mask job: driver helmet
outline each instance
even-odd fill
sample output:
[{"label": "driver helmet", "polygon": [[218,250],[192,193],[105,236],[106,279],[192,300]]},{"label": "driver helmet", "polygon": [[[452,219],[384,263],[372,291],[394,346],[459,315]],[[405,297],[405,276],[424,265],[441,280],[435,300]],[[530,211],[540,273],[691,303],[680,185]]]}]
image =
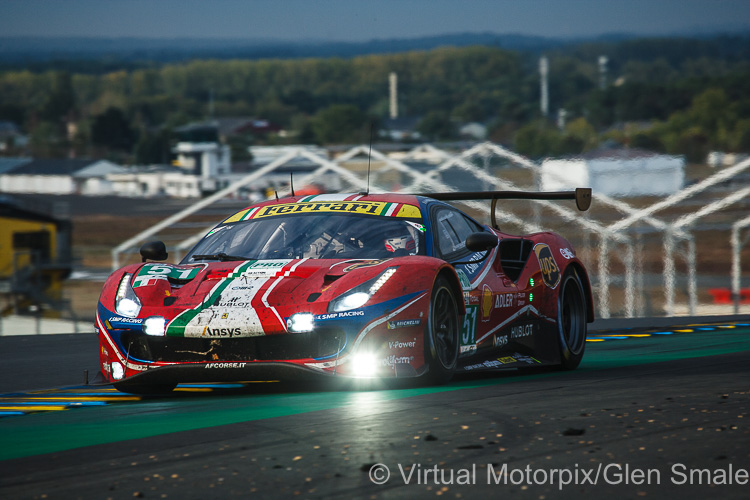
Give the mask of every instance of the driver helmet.
[{"label": "driver helmet", "polygon": [[407,229],[404,229],[393,233],[386,237],[384,242],[386,250],[392,253],[402,249],[410,253],[414,253],[416,248],[416,242]]}]

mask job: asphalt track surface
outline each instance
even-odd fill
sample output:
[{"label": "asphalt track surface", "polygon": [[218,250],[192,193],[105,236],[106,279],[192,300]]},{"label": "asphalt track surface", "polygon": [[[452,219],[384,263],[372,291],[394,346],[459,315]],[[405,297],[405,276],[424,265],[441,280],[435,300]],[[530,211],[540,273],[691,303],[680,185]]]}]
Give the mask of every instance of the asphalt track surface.
[{"label": "asphalt track surface", "polygon": [[483,495],[535,498],[750,498],[750,320],[746,317],[596,323],[592,329],[584,362],[576,372],[504,373],[464,376],[443,387],[397,387],[354,390],[343,386],[278,383],[183,385],[171,396],[139,397],[119,393],[108,386],[82,386],[83,369],[95,370],[97,346],[94,335],[0,337],[0,494],[0,498],[217,498],[225,497],[330,498],[467,498]]}]

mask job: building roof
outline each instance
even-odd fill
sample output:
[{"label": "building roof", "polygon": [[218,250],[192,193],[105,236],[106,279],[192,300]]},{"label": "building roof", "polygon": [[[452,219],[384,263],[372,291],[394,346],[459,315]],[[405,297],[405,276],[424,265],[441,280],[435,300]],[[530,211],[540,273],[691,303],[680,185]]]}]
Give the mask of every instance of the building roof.
[{"label": "building roof", "polygon": [[0,217],[49,222],[59,224],[61,220],[51,215],[53,209],[45,203],[31,200],[22,200],[5,195],[0,195]]},{"label": "building roof", "polygon": [[643,159],[659,157],[665,155],[651,151],[637,148],[598,148],[578,156],[586,160],[603,159],[620,160],[639,159]]},{"label": "building roof", "polygon": [[79,171],[100,161],[101,160],[81,159],[34,159],[29,162],[18,166],[10,172],[5,172],[17,175],[72,175]]},{"label": "building roof", "polygon": [[112,173],[124,173],[128,172],[128,169],[124,167],[111,162],[107,160],[100,160],[73,173],[73,177],[81,178],[102,177]]},{"label": "building roof", "polygon": [[33,161],[31,158],[24,158],[4,157],[0,157],[0,174],[8,173],[18,167]]}]

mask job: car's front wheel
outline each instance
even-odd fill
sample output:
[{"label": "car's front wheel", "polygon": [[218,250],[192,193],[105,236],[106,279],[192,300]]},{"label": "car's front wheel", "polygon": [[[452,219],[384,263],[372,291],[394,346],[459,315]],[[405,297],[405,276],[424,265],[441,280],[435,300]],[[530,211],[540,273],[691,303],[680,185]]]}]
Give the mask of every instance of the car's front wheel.
[{"label": "car's front wheel", "polygon": [[445,277],[439,276],[435,283],[431,296],[426,337],[426,357],[429,369],[427,376],[429,383],[442,384],[447,382],[451,379],[456,368],[459,351],[459,312],[458,303],[448,281]]},{"label": "car's front wheel", "polygon": [[569,268],[565,273],[561,282],[558,300],[558,326],[561,363],[561,368],[565,370],[572,370],[578,367],[583,357],[587,333],[587,313],[586,298],[580,278],[574,269]]}]

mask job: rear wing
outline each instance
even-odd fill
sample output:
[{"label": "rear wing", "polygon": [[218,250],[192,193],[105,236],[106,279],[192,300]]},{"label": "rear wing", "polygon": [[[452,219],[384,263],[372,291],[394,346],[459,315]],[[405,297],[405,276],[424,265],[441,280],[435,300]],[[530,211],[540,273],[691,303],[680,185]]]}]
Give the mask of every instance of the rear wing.
[{"label": "rear wing", "polygon": [[459,201],[480,200],[487,199],[492,200],[491,207],[491,219],[492,227],[497,228],[495,212],[497,200],[504,199],[549,200],[575,200],[578,210],[585,211],[589,209],[592,199],[592,192],[591,188],[577,188],[573,191],[542,192],[520,191],[496,191],[462,192],[426,193],[421,193],[416,195],[443,201]]}]

